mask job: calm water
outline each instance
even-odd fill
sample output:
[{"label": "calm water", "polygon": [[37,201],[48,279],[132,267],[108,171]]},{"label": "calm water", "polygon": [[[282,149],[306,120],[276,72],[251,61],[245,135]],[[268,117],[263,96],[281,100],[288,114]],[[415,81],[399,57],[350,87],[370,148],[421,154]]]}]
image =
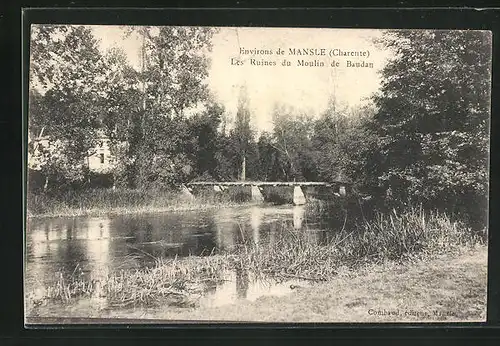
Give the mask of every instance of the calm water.
[{"label": "calm water", "polygon": [[[253,206],[218,209],[205,211],[171,212],[158,214],[120,215],[93,217],[77,217],[32,219],[28,220],[26,239],[26,256],[25,279],[26,292],[30,292],[54,282],[59,274],[66,276],[78,274],[93,277],[104,275],[121,269],[136,268],[151,265],[153,257],[194,256],[208,256],[225,250],[229,250],[246,239],[251,239],[257,244],[274,241],[289,234],[281,231],[284,223],[291,227],[307,232],[311,241],[320,244],[326,242],[333,222],[327,215],[310,215],[305,206]],[[221,305],[240,299],[252,300],[267,294],[280,295],[290,292],[290,283],[270,283],[255,281],[246,273],[228,272],[228,281],[224,284],[213,288],[201,302],[206,305]]]}]

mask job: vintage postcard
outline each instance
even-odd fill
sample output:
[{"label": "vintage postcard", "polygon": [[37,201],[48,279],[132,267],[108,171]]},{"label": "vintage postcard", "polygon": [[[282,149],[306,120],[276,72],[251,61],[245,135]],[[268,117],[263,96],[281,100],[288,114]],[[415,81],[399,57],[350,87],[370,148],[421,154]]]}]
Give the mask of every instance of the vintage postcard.
[{"label": "vintage postcard", "polygon": [[54,323],[227,322],[477,322],[486,321],[490,111],[492,36],[490,31],[146,26],[69,25],[35,25],[30,30],[27,153],[27,192],[24,264],[25,320],[27,325]]}]

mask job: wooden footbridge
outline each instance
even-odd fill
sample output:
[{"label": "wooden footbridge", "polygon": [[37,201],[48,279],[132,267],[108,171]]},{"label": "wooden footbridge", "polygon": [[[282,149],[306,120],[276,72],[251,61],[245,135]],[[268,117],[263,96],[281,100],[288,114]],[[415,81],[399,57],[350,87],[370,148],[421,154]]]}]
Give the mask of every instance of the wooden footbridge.
[{"label": "wooden footbridge", "polygon": [[257,201],[264,201],[265,199],[262,190],[265,187],[293,187],[293,203],[296,205],[302,205],[306,203],[306,199],[302,187],[321,187],[332,190],[332,194],[339,196],[345,196],[350,188],[350,183],[344,181],[322,182],[276,182],[254,181],[217,182],[201,181],[185,183],[182,187],[183,192],[188,196],[192,196],[192,189],[197,186],[208,187],[213,187],[214,191],[223,191],[230,187],[239,186],[251,186],[251,192],[252,200]]}]

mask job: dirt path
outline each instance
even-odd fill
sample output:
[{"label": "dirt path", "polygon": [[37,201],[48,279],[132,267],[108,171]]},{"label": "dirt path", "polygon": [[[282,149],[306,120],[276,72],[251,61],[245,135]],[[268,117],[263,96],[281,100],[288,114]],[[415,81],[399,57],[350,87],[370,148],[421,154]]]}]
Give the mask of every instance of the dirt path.
[{"label": "dirt path", "polygon": [[303,289],[299,288],[290,295],[278,297],[270,296],[260,298],[252,302],[248,301],[214,308],[186,309],[161,308],[111,311],[95,317],[167,320],[203,320],[281,322],[417,322],[484,321],[486,317],[487,257],[487,248],[483,246],[472,250],[463,251],[460,255],[438,257],[431,260],[399,265],[392,263],[368,266],[355,272],[341,272],[334,280]]}]

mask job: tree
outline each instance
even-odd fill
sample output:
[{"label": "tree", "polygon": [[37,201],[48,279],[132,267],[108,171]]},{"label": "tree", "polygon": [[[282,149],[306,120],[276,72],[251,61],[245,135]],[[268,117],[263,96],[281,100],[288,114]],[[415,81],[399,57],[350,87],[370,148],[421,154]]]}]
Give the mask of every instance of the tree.
[{"label": "tree", "polygon": [[139,123],[139,144],[134,159],[137,180],[136,185],[140,187],[161,186],[175,185],[192,177],[196,164],[183,149],[185,140],[189,138],[189,125],[186,118],[190,110],[207,100],[209,96],[205,78],[208,73],[209,61],[205,53],[211,49],[211,38],[215,31],[211,28],[191,27],[141,27],[136,29],[143,41],[142,50],[142,70],[140,75],[143,97],[141,119]]},{"label": "tree", "polygon": [[330,181],[334,181],[341,175],[346,175],[346,169],[345,164],[350,154],[351,153],[341,150],[342,141],[348,128],[349,119],[348,118],[348,111],[347,107],[342,107],[338,105],[336,99],[332,97],[329,101],[328,107],[314,124],[314,134],[312,141],[314,152],[314,161],[319,174],[323,180]]},{"label": "tree", "polygon": [[320,180],[331,181],[340,179],[352,182],[357,189],[365,192],[372,193],[377,182],[377,169],[378,160],[376,156],[378,138],[370,126],[373,115],[373,107],[369,105],[353,108],[339,106],[333,98],[326,110],[315,123],[313,140],[314,161]]},{"label": "tree", "polygon": [[286,174],[281,169],[279,160],[280,152],[276,148],[274,144],[273,134],[266,132],[262,132],[257,143],[258,153],[258,162],[256,166],[258,167],[258,171],[257,175],[259,180],[268,181],[277,181],[284,180]]},{"label": "tree", "polygon": [[[396,198],[400,200],[412,199],[433,206],[442,206],[451,209],[468,206],[467,214],[484,215],[487,200],[488,180],[488,134],[490,107],[491,69],[491,35],[486,31],[391,31],[386,33],[381,43],[394,51],[394,57],[382,71],[383,80],[381,90],[373,99],[378,109],[375,118],[382,144],[383,161],[381,166],[383,173],[378,177],[382,185],[390,186]],[[477,210],[471,210],[474,205]]]},{"label": "tree", "polygon": [[274,110],[273,117],[274,129],[273,133],[275,149],[280,153],[279,158],[279,164],[283,173],[284,177],[287,181],[296,180],[316,180],[315,168],[313,163],[311,138],[313,134],[313,122],[311,118],[304,114],[296,114],[293,109],[287,108],[283,106],[276,106]]},{"label": "tree", "polygon": [[219,180],[226,181],[230,181],[238,179],[241,167],[240,154],[237,147],[234,131],[230,131],[228,134],[221,132],[218,137],[217,144],[217,152],[215,153],[215,157],[217,164],[215,175]]},{"label": "tree", "polygon": [[115,185],[129,187],[134,185],[134,177],[136,173],[134,163],[139,150],[140,138],[142,109],[141,104],[143,95],[140,89],[140,74],[131,67],[124,52],[117,48],[110,48],[104,56],[105,67],[105,83],[102,90],[104,94],[102,107],[103,111],[100,118],[102,127],[110,141],[110,150],[114,160],[112,172]]},{"label": "tree", "polygon": [[250,144],[253,140],[253,132],[250,125],[251,115],[249,108],[247,91],[245,86],[241,87],[238,103],[238,107],[235,120],[235,126],[232,134],[236,147],[236,151],[239,153],[238,158],[241,163],[241,174],[240,176],[242,180],[246,180],[246,160],[250,148]]},{"label": "tree", "polygon": [[[33,138],[40,138],[42,134],[50,137],[52,142],[57,148],[49,155],[46,151],[42,153],[43,160],[40,167],[48,182],[50,178],[64,179],[70,182],[82,181],[86,173],[84,159],[88,154],[88,150],[94,146],[101,112],[100,103],[104,71],[103,61],[98,48],[98,43],[89,29],[83,26],[51,25],[34,25],[32,28],[31,43],[29,127],[33,134]],[[35,144],[32,150],[39,149]],[[36,155],[31,150],[30,155]]]},{"label": "tree", "polygon": [[219,134],[218,131],[221,121],[222,115],[225,109],[215,102],[211,102],[207,106],[205,111],[189,118],[190,134],[190,138],[185,142],[189,143],[189,148],[186,148],[186,152],[190,153],[191,159],[195,164],[195,175],[209,178],[213,178],[217,176],[217,167],[218,163],[217,156]]}]

